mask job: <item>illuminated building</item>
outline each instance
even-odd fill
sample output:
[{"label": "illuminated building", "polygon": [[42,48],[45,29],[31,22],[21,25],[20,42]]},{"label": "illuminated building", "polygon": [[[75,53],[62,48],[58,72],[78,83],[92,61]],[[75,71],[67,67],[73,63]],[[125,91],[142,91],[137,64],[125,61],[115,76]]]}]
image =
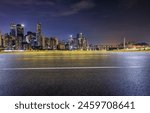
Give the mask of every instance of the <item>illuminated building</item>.
[{"label": "illuminated building", "polygon": [[50,50],[50,38],[46,37],[45,38],[44,42],[45,41],[44,45],[45,43],[45,47],[44,48],[48,50],[49,48]]},{"label": "illuminated building", "polygon": [[6,50],[12,50],[12,37],[9,37],[11,36],[7,34],[9,33],[6,33],[3,38],[4,38],[3,41],[3,45]]},{"label": "illuminated building", "polygon": [[12,38],[11,42],[12,40],[11,44],[12,42],[11,47],[8,47],[14,50],[15,49],[17,49],[17,45],[16,47],[17,43],[17,25],[13,23],[11,23],[10,26],[10,37]]},{"label": "illuminated building", "polygon": [[124,37],[124,49],[126,49],[126,39]]},{"label": "illuminated building", "polygon": [[78,49],[78,39],[77,38],[73,38],[73,49],[76,50]]},{"label": "illuminated building", "polygon": [[149,44],[142,42],[144,43],[129,43],[126,45],[126,49],[129,50],[145,50],[149,45]]},{"label": "illuminated building", "polygon": [[17,37],[23,37],[24,35],[24,25],[22,24],[17,24],[17,28],[16,26],[17,30]]},{"label": "illuminated building", "polygon": [[37,46],[40,50],[42,46],[42,34],[41,23],[39,22],[37,23],[36,32],[37,44]]},{"label": "illuminated building", "polygon": [[66,46],[65,48],[65,43],[63,42],[59,42],[58,46],[57,47],[58,50],[65,50]]},{"label": "illuminated building", "polygon": [[3,36],[2,36],[0,32],[0,47],[3,47],[8,50],[42,50],[58,50],[56,49],[63,50],[87,50],[88,46],[87,45],[87,41],[85,37],[84,37],[82,33],[77,34],[77,37],[74,38],[73,35],[70,35],[69,39],[66,43],[66,41],[62,42],[59,42],[58,38],[54,37],[51,37],[51,38],[43,36],[42,33],[41,25],[38,21],[36,28],[36,33],[35,33],[31,31],[27,32],[27,35],[25,35],[24,31],[25,29],[25,25],[23,24],[17,24],[11,23],[10,26],[10,31],[9,35],[8,33]]},{"label": "illuminated building", "polygon": [[71,34],[66,45],[66,49],[69,50],[88,50],[89,49],[88,44],[86,39],[83,35],[83,33],[81,33],[77,34],[77,37],[75,38],[74,39],[72,35]]},{"label": "illuminated building", "polygon": [[51,38],[45,37],[42,38],[43,42],[43,46],[44,48],[42,49],[52,50],[56,50],[58,45],[58,39],[54,37]]},{"label": "illuminated building", "polygon": [[17,24],[17,28],[16,26],[17,32],[17,39],[16,43],[17,49],[22,50],[20,49],[25,49],[23,48],[24,34],[24,25],[22,24]]},{"label": "illuminated building", "polygon": [[[70,35],[68,41],[66,45],[66,49],[69,50],[74,50],[75,49],[75,45],[74,41],[75,43],[73,36],[74,35]],[[77,48],[77,43],[76,46]]]},{"label": "illuminated building", "polygon": [[0,46],[2,49],[3,45],[3,41],[1,31],[0,33]]},{"label": "illuminated building", "polygon": [[28,31],[26,36],[25,37],[26,42],[25,47],[26,45],[25,49],[32,50],[30,49],[35,49],[36,43],[36,33],[29,31]]},{"label": "illuminated building", "polygon": [[58,45],[58,39],[56,37],[52,37],[51,39],[50,37],[50,49],[52,50],[56,50]]},{"label": "illuminated building", "polygon": [[77,33],[78,45],[78,49],[81,50],[87,50],[87,43],[86,39],[83,35],[83,33],[79,33],[78,35]]},{"label": "illuminated building", "polygon": [[16,24],[12,23],[10,25],[10,36],[14,36],[15,37],[17,33],[16,26]]},{"label": "illuminated building", "polygon": [[42,49],[45,50],[45,38],[46,37],[42,36]]}]

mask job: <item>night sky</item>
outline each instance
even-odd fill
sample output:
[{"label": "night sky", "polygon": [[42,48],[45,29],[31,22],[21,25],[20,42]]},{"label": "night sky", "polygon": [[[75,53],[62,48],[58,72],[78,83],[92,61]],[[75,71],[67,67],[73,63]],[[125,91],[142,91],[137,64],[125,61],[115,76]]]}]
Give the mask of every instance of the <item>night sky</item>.
[{"label": "night sky", "polygon": [[17,23],[21,23],[25,24],[26,31],[36,31],[36,24],[39,19],[42,25],[42,30],[43,34],[49,37],[51,36],[55,36],[62,40],[66,40],[70,35],[75,35],[80,32],[84,33],[85,37],[92,43],[101,44],[115,44],[123,41],[123,38],[126,37],[126,40],[130,41],[145,42],[150,42],[150,0],[0,0],[0,29],[3,34],[9,32],[9,24],[12,22]]}]

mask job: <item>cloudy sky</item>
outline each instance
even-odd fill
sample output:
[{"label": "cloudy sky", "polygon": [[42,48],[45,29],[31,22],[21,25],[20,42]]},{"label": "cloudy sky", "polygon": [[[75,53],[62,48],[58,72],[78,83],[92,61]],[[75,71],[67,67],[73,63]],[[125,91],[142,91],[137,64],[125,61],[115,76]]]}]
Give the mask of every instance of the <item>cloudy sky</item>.
[{"label": "cloudy sky", "polygon": [[35,27],[38,20],[40,20],[42,24],[42,31],[44,35],[49,36],[56,36],[62,40],[66,40],[71,34],[75,36],[77,33],[82,32],[87,38],[91,43],[104,44],[114,44],[118,43],[122,41],[125,36],[128,41],[135,41],[150,42],[150,0],[0,0],[0,29],[3,34],[9,32],[9,24],[12,22],[17,23],[21,23],[25,24],[26,31],[35,31]]}]

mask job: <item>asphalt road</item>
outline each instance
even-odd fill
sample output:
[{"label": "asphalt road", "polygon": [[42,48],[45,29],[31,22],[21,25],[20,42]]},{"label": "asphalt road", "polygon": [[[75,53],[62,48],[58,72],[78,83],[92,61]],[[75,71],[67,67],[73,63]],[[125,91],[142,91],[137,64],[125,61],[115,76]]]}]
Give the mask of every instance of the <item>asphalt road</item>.
[{"label": "asphalt road", "polygon": [[7,95],[12,96],[73,96],[137,96],[141,96],[145,95],[150,96],[150,53],[142,52],[128,52],[124,53],[110,53],[88,54],[49,54],[43,54],[45,53],[37,54],[23,54],[25,53],[19,54],[0,54],[0,95],[7,96]]}]

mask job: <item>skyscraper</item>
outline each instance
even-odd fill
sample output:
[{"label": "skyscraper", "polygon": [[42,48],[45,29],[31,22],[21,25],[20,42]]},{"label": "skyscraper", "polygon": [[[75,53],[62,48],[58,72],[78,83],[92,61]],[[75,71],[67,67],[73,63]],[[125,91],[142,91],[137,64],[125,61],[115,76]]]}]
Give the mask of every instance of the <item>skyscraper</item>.
[{"label": "skyscraper", "polygon": [[24,35],[24,25],[22,24],[17,24],[16,28],[17,30],[17,45],[18,49],[23,49],[23,45]]},{"label": "skyscraper", "polygon": [[79,38],[82,39],[83,37],[83,33],[80,33],[78,34],[77,35],[78,40]]},{"label": "skyscraper", "polygon": [[3,42],[1,31],[0,33],[0,47],[4,46],[3,45],[2,41]]},{"label": "skyscraper", "polygon": [[37,23],[36,32],[37,41],[37,45],[40,49],[42,46],[42,36],[41,23],[39,22]]},{"label": "skyscraper", "polygon": [[38,35],[41,35],[41,30],[42,32],[41,27],[41,23],[39,22],[38,21],[36,30]]},{"label": "skyscraper", "polygon": [[46,37],[42,36],[42,48],[44,51],[45,47],[45,38]]},{"label": "skyscraper", "polygon": [[11,23],[10,26],[10,38],[12,39],[11,42],[12,40],[11,44],[12,42],[11,46],[13,46],[8,49],[12,48],[10,49],[16,49],[16,45],[17,41],[16,38],[17,40],[17,25],[15,23]]},{"label": "skyscraper", "polygon": [[10,36],[11,36],[15,37],[17,34],[17,30],[16,26],[17,28],[16,24],[12,23],[10,25]]},{"label": "skyscraper", "polygon": [[78,35],[77,33],[78,45],[78,49],[81,50],[86,50],[87,48],[87,43],[86,39],[83,34],[84,33],[79,33]]},{"label": "skyscraper", "polygon": [[23,37],[24,35],[24,25],[22,24],[17,24],[17,37]]},{"label": "skyscraper", "polygon": [[51,39],[50,37],[50,49],[55,50],[56,50],[59,42],[57,38],[56,37],[52,37]]}]

